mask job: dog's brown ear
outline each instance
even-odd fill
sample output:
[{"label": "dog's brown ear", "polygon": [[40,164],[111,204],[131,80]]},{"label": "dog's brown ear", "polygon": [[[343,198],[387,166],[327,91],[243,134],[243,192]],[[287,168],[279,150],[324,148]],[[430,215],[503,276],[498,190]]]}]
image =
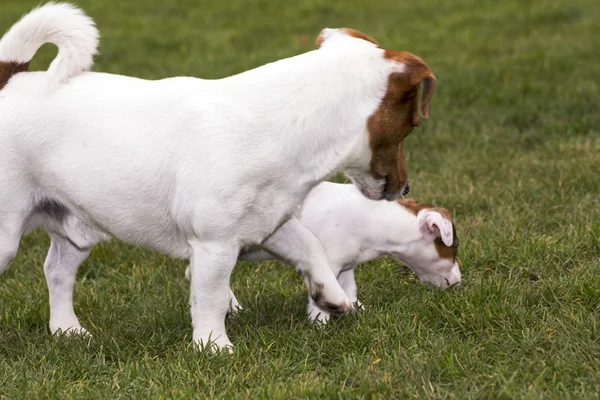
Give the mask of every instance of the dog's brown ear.
[{"label": "dog's brown ear", "polygon": [[436,87],[436,79],[434,75],[429,70],[429,74],[423,78],[422,83],[421,106],[421,113],[424,118],[428,118],[430,110],[430,101],[432,97]]},{"label": "dog's brown ear", "polygon": [[[430,102],[436,87],[436,77],[426,63],[419,57],[407,52],[400,52],[385,50],[384,57],[402,64],[403,68],[402,74],[408,75],[408,80],[411,87],[416,87],[422,85],[420,107],[422,118],[428,118],[430,113]],[[418,107],[416,107],[413,117],[413,122],[415,126],[418,122],[419,116]]]},{"label": "dog's brown ear", "polygon": [[410,60],[411,62],[407,64],[407,71],[410,76],[411,85],[416,86],[421,84],[421,100],[420,104],[421,114],[426,120],[429,116],[430,110],[430,102],[436,87],[436,80],[435,76],[431,70],[420,58],[413,56],[414,58]]}]

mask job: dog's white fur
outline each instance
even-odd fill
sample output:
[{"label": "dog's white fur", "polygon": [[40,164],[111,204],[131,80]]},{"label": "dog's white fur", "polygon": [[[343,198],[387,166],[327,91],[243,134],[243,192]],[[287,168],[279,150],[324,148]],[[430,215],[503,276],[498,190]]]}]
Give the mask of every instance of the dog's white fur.
[{"label": "dog's white fur", "polygon": [[333,172],[345,171],[367,196],[382,198],[384,180],[373,178],[368,167],[371,155],[365,123],[385,94],[389,74],[403,71],[403,63],[384,59],[383,50],[374,44],[333,30],[319,49],[220,80],[206,80],[184,77],[152,81],[117,75],[86,72],[96,50],[98,34],[92,20],[75,7],[65,4],[46,4],[23,17],[0,41],[0,62],[29,61],[38,48],[46,42],[57,44],[59,53],[47,72],[16,73],[0,93],[0,271],[4,270],[17,251],[22,234],[44,224],[51,234],[51,248],[44,266],[50,294],[50,331],[84,331],[72,308],[72,292],[76,270],[98,241],[111,236],[191,261],[191,309],[194,341],[204,346],[210,341],[218,348],[232,346],[225,331],[224,319],[230,299],[229,278],[241,248],[261,244],[266,248],[287,236],[300,237],[311,253],[297,263],[313,296],[321,299],[320,307],[344,311],[352,308],[350,299],[339,285],[318,239],[291,215],[313,187]]},{"label": "dog's white fur", "polygon": [[55,44],[59,49],[59,53],[50,65],[47,72],[45,84],[58,84],[67,82],[70,78],[90,68],[93,64],[93,57],[96,53],[99,34],[92,19],[79,9],[69,4],[63,3],[50,3],[38,8],[26,15],[19,21],[5,34],[0,42],[0,60],[5,61],[30,62],[40,46],[46,43]]},{"label": "dog's white fur", "polygon": [[[354,185],[323,182],[315,187],[294,214],[297,219],[317,237],[324,248],[334,274],[338,277],[338,281],[352,302],[358,302],[356,283],[354,277],[354,268],[360,264],[382,256],[390,256],[400,261],[416,274],[422,282],[445,288],[459,284],[462,279],[458,263],[455,259],[440,257],[433,240],[441,238],[445,246],[453,246],[454,239],[453,222],[434,209],[423,208],[416,215],[398,202],[386,202],[370,200],[364,197]],[[289,240],[280,242],[268,250],[252,250],[242,254],[241,259],[252,261],[279,259],[293,264],[303,257],[310,249],[303,250],[302,242]],[[313,299],[309,296],[308,310],[309,318],[317,321],[326,322],[331,314],[318,308]],[[232,296],[231,312],[241,308],[236,298]],[[189,267],[185,274],[189,279]]]}]

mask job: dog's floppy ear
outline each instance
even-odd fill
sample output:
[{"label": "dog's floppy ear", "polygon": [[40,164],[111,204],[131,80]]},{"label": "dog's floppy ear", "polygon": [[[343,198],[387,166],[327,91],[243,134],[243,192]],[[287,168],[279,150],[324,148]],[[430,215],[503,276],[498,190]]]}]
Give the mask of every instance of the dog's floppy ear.
[{"label": "dog's floppy ear", "polygon": [[[415,59],[407,65],[407,69],[410,76],[410,81],[412,86],[416,86],[421,85],[421,95],[420,108],[422,117],[426,119],[429,117],[430,109],[430,102],[436,87],[436,79],[430,68],[420,59]],[[419,115],[416,107],[413,119],[414,126],[418,123]]]},{"label": "dog's floppy ear", "polygon": [[429,240],[432,242],[438,237],[440,237],[445,246],[452,247],[454,239],[452,222],[445,218],[437,211],[425,209],[420,211],[417,217],[419,227],[425,239]]},{"label": "dog's floppy ear", "polygon": [[430,107],[430,101],[436,87],[436,79],[432,72],[428,68],[424,76],[421,81],[422,83],[421,106],[421,113],[423,117],[427,119],[429,117]]},{"label": "dog's floppy ear", "polygon": [[420,104],[417,96],[414,96],[415,105],[413,109],[412,121],[413,125],[417,125],[419,120],[419,107],[423,118],[429,118],[431,99],[436,88],[436,77],[426,63],[419,57],[407,52],[400,52],[385,50],[384,57],[387,59],[397,61],[402,67],[400,74],[407,77],[407,82],[408,86],[404,90],[417,90],[418,86],[422,87]]}]

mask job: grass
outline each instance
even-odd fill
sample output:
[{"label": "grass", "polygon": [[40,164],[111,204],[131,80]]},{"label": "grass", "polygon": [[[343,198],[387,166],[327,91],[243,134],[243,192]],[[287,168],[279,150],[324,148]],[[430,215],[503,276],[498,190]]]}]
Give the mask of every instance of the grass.
[{"label": "grass", "polygon": [[[324,0],[288,2],[230,0],[226,2],[136,0],[117,2],[82,0],[77,2],[95,18],[103,35],[95,70],[153,78],[177,75],[222,77],[310,49],[321,27],[350,26],[367,32],[388,48],[408,50],[423,57],[437,75],[439,85],[432,104],[432,116],[405,141],[413,197],[451,209],[461,240],[462,288],[448,293],[426,289],[392,260],[382,259],[358,268],[359,294],[368,311],[336,320],[321,330],[304,321],[305,290],[295,272],[276,263],[238,263],[232,285],[247,311],[228,321],[229,336],[236,345],[233,356],[192,352],[185,263],[114,241],[99,246],[80,270],[74,303],[81,322],[95,335],[90,339],[68,339],[49,336],[47,292],[41,268],[49,240],[43,231],[24,238],[18,257],[0,280],[0,398],[356,398],[597,398],[600,391],[600,170],[600,76],[598,58],[600,43],[600,8],[596,0],[497,1],[481,0],[399,2],[395,0],[333,2]],[[3,0],[0,17],[0,31],[4,32],[20,15],[39,3],[35,0]],[[33,69],[45,69],[55,53],[46,47],[34,58]]]}]

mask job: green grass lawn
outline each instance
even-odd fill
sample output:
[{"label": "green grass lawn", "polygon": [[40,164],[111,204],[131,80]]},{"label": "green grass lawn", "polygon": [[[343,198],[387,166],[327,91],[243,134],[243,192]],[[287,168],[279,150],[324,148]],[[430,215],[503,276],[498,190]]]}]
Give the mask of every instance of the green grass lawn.
[{"label": "green grass lawn", "polygon": [[[246,311],[228,321],[229,336],[236,346],[233,355],[212,355],[192,351],[185,262],[114,241],[98,246],[80,271],[75,293],[75,312],[94,337],[73,339],[50,337],[47,292],[42,267],[49,240],[45,232],[35,232],[23,240],[18,257],[0,278],[0,399],[32,398],[304,398],[598,398],[600,391],[600,58],[600,5],[597,0],[473,0],[441,1],[356,0],[248,1],[81,0],[77,2],[96,20],[103,38],[94,70],[151,78],[184,75],[212,78],[221,77],[313,49],[315,37],[323,27],[349,26],[366,32],[388,48],[410,51],[424,57],[439,79],[430,117],[405,141],[412,197],[446,207],[453,213],[461,241],[462,288],[447,292],[428,289],[392,260],[382,259],[358,268],[359,296],[367,310],[335,320],[321,330],[305,321],[305,288],[293,270],[275,262],[238,264],[231,285]],[[0,32],[4,33],[19,16],[38,4],[38,0],[3,0],[0,6]],[[34,60],[33,69],[45,69],[54,55],[52,47],[44,48]]]}]

